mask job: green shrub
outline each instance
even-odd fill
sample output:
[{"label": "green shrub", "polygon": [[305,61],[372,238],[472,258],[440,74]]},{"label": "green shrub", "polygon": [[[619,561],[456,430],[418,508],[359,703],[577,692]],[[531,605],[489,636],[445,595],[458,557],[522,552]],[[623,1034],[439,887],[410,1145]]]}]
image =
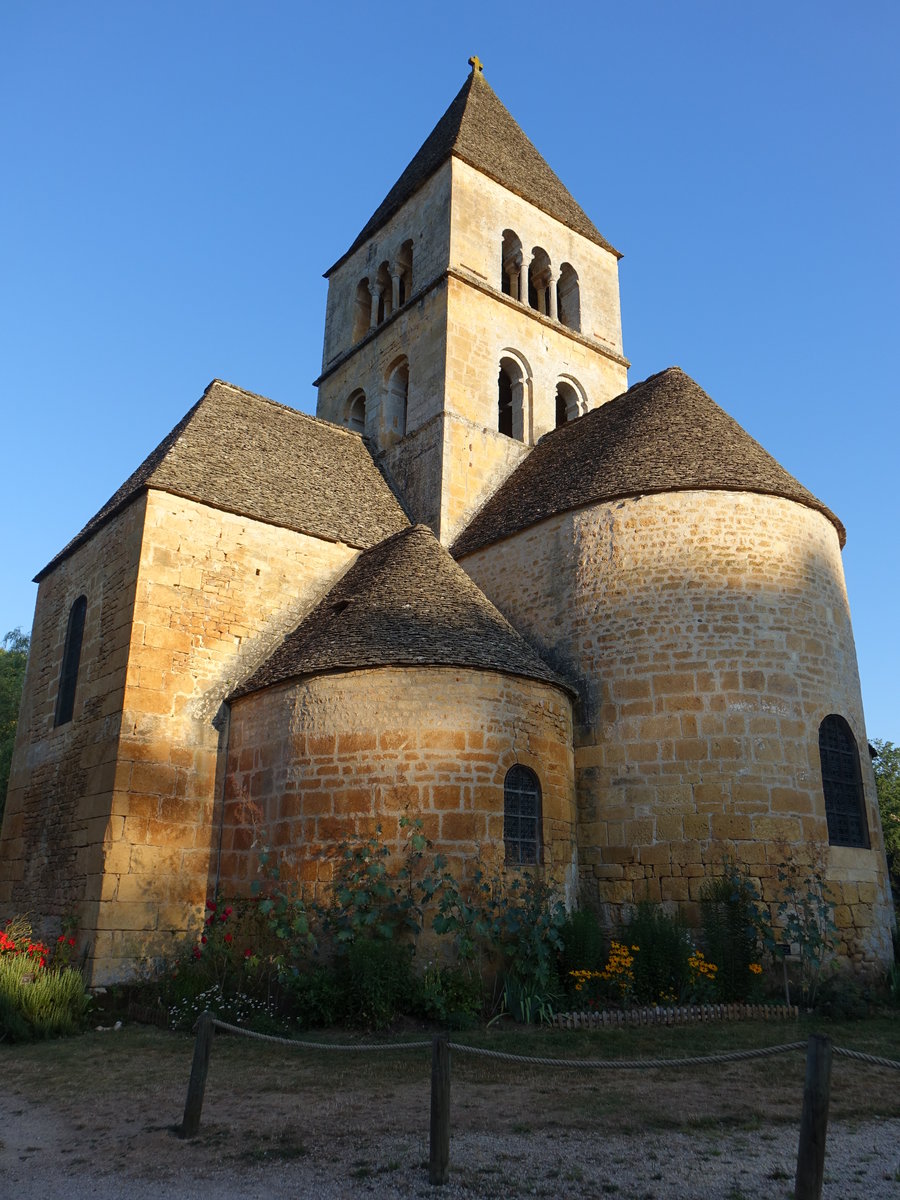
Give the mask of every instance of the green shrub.
[{"label": "green shrub", "polygon": [[604,937],[596,914],[590,909],[571,911],[559,931],[564,946],[560,956],[560,967],[563,978],[568,978],[570,972],[577,970],[599,970],[604,960],[605,952]]},{"label": "green shrub", "polygon": [[709,959],[717,968],[716,983],[717,999],[726,1002],[743,1001],[754,986],[755,976],[751,966],[758,968],[760,958],[772,939],[770,926],[755,882],[731,860],[724,860],[722,874],[706,880],[701,890],[701,918],[706,952]]},{"label": "green shrub", "polygon": [[681,915],[670,916],[659,904],[641,902],[623,927],[622,941],[633,949],[634,1000],[642,1004],[675,1003],[684,998],[690,982],[689,959],[693,948],[689,931]]},{"label": "green shrub", "polygon": [[415,1010],[420,1015],[454,1029],[469,1028],[483,1010],[483,988],[480,976],[462,966],[439,966],[430,963],[415,985]]},{"label": "green shrub", "polygon": [[283,973],[281,977],[286,1017],[300,1029],[333,1025],[343,1018],[345,1009],[342,989],[333,969],[323,966],[312,966],[305,969]]},{"label": "green shrub", "polygon": [[413,992],[410,948],[396,941],[358,938],[348,945],[346,954],[337,962],[337,977],[341,989],[345,1019],[352,1024],[371,1029],[385,1028],[402,1013],[409,1011]]}]

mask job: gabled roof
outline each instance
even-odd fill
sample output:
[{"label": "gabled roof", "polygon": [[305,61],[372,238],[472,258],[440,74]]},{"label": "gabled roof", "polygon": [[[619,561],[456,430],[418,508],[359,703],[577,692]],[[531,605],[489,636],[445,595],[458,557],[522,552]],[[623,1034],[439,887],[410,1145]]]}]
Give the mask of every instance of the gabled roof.
[{"label": "gabled roof", "polygon": [[442,665],[489,670],[545,681],[572,692],[572,688],[545,664],[438,542],[428,526],[416,525],[395,535],[362,554],[327,595],[259,669],[231,695],[230,700],[294,678],[325,672],[388,666]]},{"label": "gabled roof", "polygon": [[844,527],[836,516],[773,458],[678,367],[671,367],[637,384],[613,400],[545,436],[476,515],[451,548],[457,558],[558,513],[595,503],[644,494],[698,489],[746,491],[781,496],[820,511],[835,525],[842,546],[846,539]]},{"label": "gabled roof", "polygon": [[602,236],[518,125],[479,70],[474,70],[428,137],[346,253],[325,273],[326,277],[389,220],[446,160],[455,156],[585,237],[617,256],[622,257]]},{"label": "gabled roof", "polygon": [[296,531],[366,549],[410,523],[359,435],[216,379],[188,413],[65,548],[35,577],[38,581],[139,494],[149,488],[170,492],[209,506]]}]

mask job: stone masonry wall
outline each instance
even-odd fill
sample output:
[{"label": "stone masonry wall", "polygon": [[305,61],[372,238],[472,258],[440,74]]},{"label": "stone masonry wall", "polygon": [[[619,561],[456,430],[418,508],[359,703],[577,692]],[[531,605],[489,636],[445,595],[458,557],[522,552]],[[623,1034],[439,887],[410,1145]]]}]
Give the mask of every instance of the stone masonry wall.
[{"label": "stone masonry wall", "polygon": [[264,659],[357,555],[354,549],[223,512],[165,493],[148,493],[143,543],[138,571],[115,787],[103,848],[104,877],[96,921],[96,983],[125,976],[140,956],[167,953],[181,934],[198,921],[209,885],[211,834],[217,795],[218,718],[226,694]]},{"label": "stone masonry wall", "polygon": [[[28,912],[43,936],[56,936],[62,918],[76,918],[84,939],[91,940],[102,871],[102,846],[109,824],[124,692],[131,619],[145,501],[138,498],[40,582],[0,847],[0,922],[13,914]],[[55,709],[69,615],[73,602],[82,594],[88,599],[72,720],[54,728]]]},{"label": "stone masonry wall", "polygon": [[[576,774],[579,808],[579,858],[586,901],[600,905],[612,921],[624,906],[645,898],[693,905],[705,878],[731,853],[760,880],[766,899],[774,904],[778,894],[776,871],[786,854],[801,858],[817,846],[825,856],[843,955],[859,962],[889,961],[892,918],[881,829],[864,725],[855,653],[837,535],[824,515],[780,498],[739,493],[696,491],[624,500],[565,513],[468,557],[461,563],[497,606],[551,661],[579,682],[582,692],[576,711]],[[818,747],[818,724],[831,712],[845,716],[856,737],[864,783],[871,850],[828,846]]]},{"label": "stone masonry wall", "polygon": [[577,233],[461,160],[452,160],[452,193],[449,261],[451,266],[472,274],[499,292],[502,288],[501,264],[504,230],[511,229],[520,240],[526,265],[530,263],[535,249],[540,246],[548,255],[556,277],[563,263],[571,264],[578,276],[582,334],[598,346],[619,356],[623,354],[617,258],[614,254]]},{"label": "stone masonry wall", "polygon": [[220,887],[226,894],[247,893],[256,872],[256,847],[264,841],[278,848],[304,882],[314,885],[331,877],[326,853],[337,841],[367,837],[380,822],[389,841],[397,842],[400,816],[421,817],[426,834],[460,874],[480,858],[497,867],[503,864],[503,784],[506,771],[517,761],[534,769],[542,785],[544,860],[548,877],[562,889],[573,882],[574,792],[570,701],[564,693],[548,685],[489,672],[423,667],[362,670],[307,678],[240,699],[232,705]]}]

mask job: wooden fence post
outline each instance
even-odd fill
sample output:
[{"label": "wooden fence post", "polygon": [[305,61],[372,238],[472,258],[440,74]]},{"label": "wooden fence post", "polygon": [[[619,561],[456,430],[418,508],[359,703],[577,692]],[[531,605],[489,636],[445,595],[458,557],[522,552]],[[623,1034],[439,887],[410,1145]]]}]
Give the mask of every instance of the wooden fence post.
[{"label": "wooden fence post", "polygon": [[194,1052],[182,1124],[178,1134],[183,1138],[192,1138],[197,1135],[199,1128],[214,1031],[214,1018],[208,1011],[201,1014],[198,1020]]},{"label": "wooden fence post", "polygon": [[832,1043],[826,1035],[812,1034],[808,1041],[805,1083],[795,1183],[795,1200],[821,1200],[824,1172],[824,1165],[832,1057]]},{"label": "wooden fence post", "polygon": [[431,1104],[430,1141],[429,1182],[433,1185],[442,1185],[448,1182],[449,1174],[450,1098],[450,1053],[446,1036],[434,1036],[432,1046]]}]

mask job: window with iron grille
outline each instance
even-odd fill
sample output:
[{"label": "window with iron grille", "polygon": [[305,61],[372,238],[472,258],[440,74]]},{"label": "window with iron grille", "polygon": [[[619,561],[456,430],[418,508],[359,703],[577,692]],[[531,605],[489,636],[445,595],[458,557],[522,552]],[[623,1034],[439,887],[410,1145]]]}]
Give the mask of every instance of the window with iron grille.
[{"label": "window with iron grille", "polygon": [[507,863],[525,865],[536,864],[541,861],[541,789],[537,775],[527,767],[516,764],[507,773],[504,783],[504,830],[505,858]]},{"label": "window with iron grille", "polygon": [[869,841],[858,752],[855,738],[846,719],[836,714],[829,714],[819,726],[819,748],[829,841],[833,845],[868,848]]},{"label": "window with iron grille", "polygon": [[58,726],[72,721],[76,686],[80,660],[87,603],[86,596],[81,595],[72,604],[69,615],[56,704],[54,725]]}]

